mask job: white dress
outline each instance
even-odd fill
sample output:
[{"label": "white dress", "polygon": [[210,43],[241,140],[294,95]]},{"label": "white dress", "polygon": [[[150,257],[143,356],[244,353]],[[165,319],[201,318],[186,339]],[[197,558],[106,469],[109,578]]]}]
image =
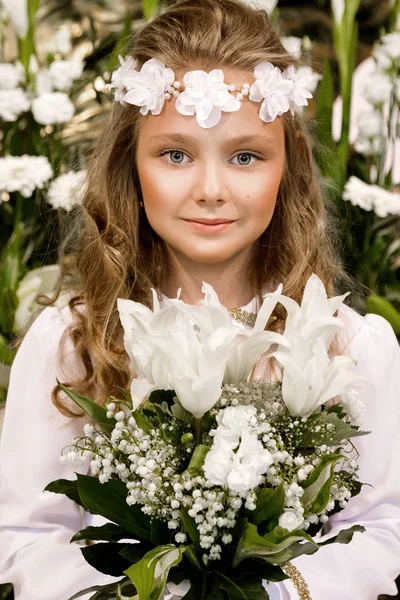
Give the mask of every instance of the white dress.
[{"label": "white dress", "polygon": [[[62,448],[69,444],[74,435],[80,435],[87,418],[69,419],[60,414],[49,399],[57,378],[66,380],[57,363],[57,350],[60,338],[71,318],[69,310],[51,307],[44,310],[36,320],[24,339],[13,364],[0,447],[0,583],[13,582],[16,600],[66,600],[79,590],[92,585],[101,585],[116,579],[97,572],[84,561],[77,543],[69,544],[71,537],[81,528],[97,521],[64,496],[42,491],[50,481],[61,478],[74,479],[73,468],[58,461]],[[365,525],[366,533],[356,533],[350,545],[335,544],[324,547],[312,556],[302,556],[293,561],[308,584],[312,600],[375,600],[379,594],[395,595],[396,591],[394,580],[400,571],[400,350],[391,326],[381,317],[371,314],[363,317],[344,305],[339,314],[345,321],[350,353],[357,362],[357,371],[366,378],[360,385],[361,397],[367,408],[362,428],[373,432],[369,435],[355,439],[360,455],[360,479],[369,483],[343,510],[328,521],[331,531],[325,537],[354,524]],[[296,600],[298,596],[291,581],[269,585],[270,600]],[[69,377],[80,370],[71,344],[65,370]],[[251,311],[255,306],[255,299],[243,308]],[[74,471],[86,472],[84,466]]]}]

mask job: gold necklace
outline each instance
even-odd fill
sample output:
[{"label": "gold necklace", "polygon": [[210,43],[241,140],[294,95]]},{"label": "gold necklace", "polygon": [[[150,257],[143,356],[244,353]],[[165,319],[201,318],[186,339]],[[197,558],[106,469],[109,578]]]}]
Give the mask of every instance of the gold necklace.
[{"label": "gold necklace", "polygon": [[229,312],[232,318],[237,321],[249,326],[254,327],[256,320],[257,316],[255,313],[251,313],[244,310],[240,308],[237,308],[229,310]]}]

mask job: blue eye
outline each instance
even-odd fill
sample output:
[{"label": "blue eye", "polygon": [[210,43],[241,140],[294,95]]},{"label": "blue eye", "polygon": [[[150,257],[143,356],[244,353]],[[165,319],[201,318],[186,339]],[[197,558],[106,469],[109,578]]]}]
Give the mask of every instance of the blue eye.
[{"label": "blue eye", "polygon": [[[162,152],[161,151],[160,156],[169,156],[171,159],[166,161],[170,164],[176,164],[174,165],[184,164],[183,159],[185,155],[187,156],[185,152],[180,150],[166,150]],[[256,161],[262,160],[261,158],[251,152],[241,152],[234,156],[236,157],[247,157],[247,159],[252,158],[256,159]],[[248,166],[254,164],[248,161],[242,162],[239,158],[239,162],[234,164],[241,166]]]},{"label": "blue eye", "polygon": [[[247,152],[243,152],[236,155],[238,157],[242,157],[255,158],[258,160],[259,160],[257,156],[251,153]],[[247,166],[252,163],[246,162],[244,163],[239,160],[239,164],[243,166]]]}]

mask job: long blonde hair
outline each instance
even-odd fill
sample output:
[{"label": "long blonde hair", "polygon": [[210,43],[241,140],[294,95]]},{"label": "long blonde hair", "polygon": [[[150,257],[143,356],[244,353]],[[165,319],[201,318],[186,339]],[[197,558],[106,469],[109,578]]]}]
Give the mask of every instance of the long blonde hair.
[{"label": "long blonde hair", "polygon": [[[68,386],[103,403],[115,390],[115,384],[128,389],[131,375],[122,340],[122,331],[116,305],[117,297],[133,299],[151,307],[151,287],[162,291],[167,271],[163,242],[150,226],[144,212],[140,209],[141,189],[135,162],[135,154],[142,115],[136,106],[123,107],[115,103],[102,139],[92,157],[88,177],[89,183],[83,205],[76,245],[68,257],[68,270],[63,260],[64,284],[68,273],[76,280],[77,292],[69,303],[74,320],[64,333],[71,338],[86,373],[81,379],[65,382]],[[285,134],[285,165],[272,221],[258,241],[249,273],[254,293],[259,293],[266,283],[284,283],[283,293],[300,303],[307,278],[315,272],[323,282],[329,295],[334,295],[340,282],[350,283],[337,259],[333,242],[336,238],[320,186],[312,155],[312,141],[303,117],[287,113],[282,116]],[[132,52],[140,67],[146,60],[155,57],[174,70],[206,69],[228,66],[251,71],[262,61],[270,61],[282,70],[297,62],[285,50],[264,11],[255,9],[237,0],[181,0],[146,24],[135,40]],[[55,387],[52,398],[59,410],[70,416],[77,414]],[[285,320],[285,310],[279,304],[267,328],[278,329]]]}]

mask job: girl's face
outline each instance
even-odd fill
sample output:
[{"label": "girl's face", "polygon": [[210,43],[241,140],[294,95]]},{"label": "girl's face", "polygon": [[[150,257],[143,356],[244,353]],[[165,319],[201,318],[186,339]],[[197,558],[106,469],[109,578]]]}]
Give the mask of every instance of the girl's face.
[{"label": "girl's face", "polygon": [[[267,125],[258,116],[260,105],[245,98],[238,112],[223,113],[220,122],[209,130],[198,126],[195,116],[182,116],[175,108],[174,98],[165,102],[162,113],[155,116],[150,113],[143,118],[139,135],[136,160],[146,214],[150,225],[164,241],[168,252],[181,261],[215,265],[236,258],[250,257],[252,246],[268,226],[272,218],[283,170],[285,152],[283,123],[279,117]],[[225,68],[225,81],[240,84],[254,80],[245,72]],[[224,221],[225,225],[198,225],[197,220]]]}]

